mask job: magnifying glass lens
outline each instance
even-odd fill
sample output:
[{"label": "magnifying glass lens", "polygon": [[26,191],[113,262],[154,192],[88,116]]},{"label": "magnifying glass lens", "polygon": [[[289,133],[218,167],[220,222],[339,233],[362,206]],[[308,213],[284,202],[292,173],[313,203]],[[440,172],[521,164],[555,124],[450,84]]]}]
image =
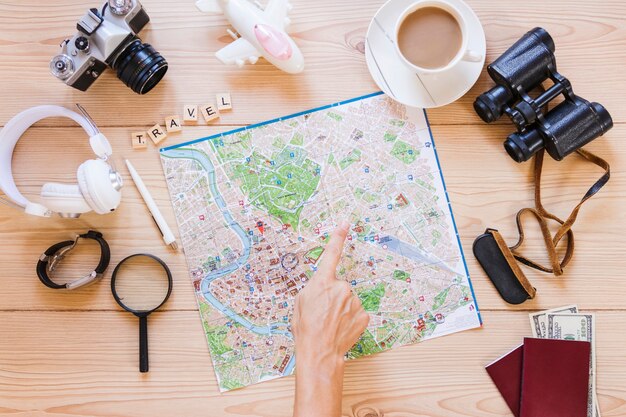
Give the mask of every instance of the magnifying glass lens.
[{"label": "magnifying glass lens", "polygon": [[168,276],[162,265],[152,258],[146,257],[135,257],[129,259],[121,265],[117,272],[114,289],[122,305],[135,312],[143,313],[152,311],[161,305],[167,297],[169,287]]},{"label": "magnifying glass lens", "polygon": [[140,372],[148,372],[149,368],[148,351],[148,330],[147,321],[148,315],[162,306],[167,300],[171,294],[173,283],[170,270],[164,262],[155,256],[146,254],[132,255],[121,261],[114,270],[111,281],[111,287],[114,298],[119,305],[139,318],[140,358],[139,356]]}]

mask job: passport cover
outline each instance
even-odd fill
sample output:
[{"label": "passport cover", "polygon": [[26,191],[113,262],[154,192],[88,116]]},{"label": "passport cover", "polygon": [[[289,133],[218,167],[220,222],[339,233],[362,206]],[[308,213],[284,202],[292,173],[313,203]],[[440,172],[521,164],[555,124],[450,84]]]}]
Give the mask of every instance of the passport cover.
[{"label": "passport cover", "polygon": [[519,347],[486,366],[486,370],[515,417],[520,417],[521,382],[522,378],[523,354],[523,345],[520,345]]},{"label": "passport cover", "polygon": [[590,342],[525,338],[523,349],[522,386],[520,409],[520,417],[586,417],[588,405],[589,369],[590,362],[591,346]]}]

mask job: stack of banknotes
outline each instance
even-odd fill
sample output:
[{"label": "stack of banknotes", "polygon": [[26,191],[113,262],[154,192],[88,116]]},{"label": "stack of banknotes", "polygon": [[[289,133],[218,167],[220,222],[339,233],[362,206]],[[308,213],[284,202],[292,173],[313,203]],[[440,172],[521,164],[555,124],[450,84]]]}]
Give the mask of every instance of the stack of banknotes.
[{"label": "stack of banknotes", "polygon": [[596,393],[596,358],[595,335],[595,318],[594,314],[580,313],[576,305],[572,305],[529,314],[532,333],[534,338],[541,338],[565,340],[586,341],[591,343],[591,355],[589,376],[588,417],[600,417],[600,411]]}]

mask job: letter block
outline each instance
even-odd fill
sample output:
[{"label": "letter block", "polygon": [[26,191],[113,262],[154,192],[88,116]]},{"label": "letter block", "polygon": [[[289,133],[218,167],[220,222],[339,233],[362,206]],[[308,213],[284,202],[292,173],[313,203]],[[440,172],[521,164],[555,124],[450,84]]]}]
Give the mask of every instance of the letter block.
[{"label": "letter block", "polygon": [[132,144],[133,149],[146,149],[147,147],[147,133],[143,131],[141,132],[135,132],[131,134],[131,138]]},{"label": "letter block", "polygon": [[157,145],[162,141],[167,138],[167,134],[165,130],[158,124],[156,124],[148,130],[148,136],[151,138],[155,145]]},{"label": "letter block", "polygon": [[217,107],[219,111],[232,110],[232,104],[231,97],[230,93],[221,93],[216,95],[217,103]]},{"label": "letter block", "polygon": [[182,131],[182,124],[180,120],[180,116],[176,115],[168,117],[165,120],[166,128],[168,133],[177,133]]},{"label": "letter block", "polygon": [[207,105],[202,106],[202,113],[206,122],[208,123],[220,117],[220,115],[219,111],[215,105],[211,104]]},{"label": "letter block", "polygon": [[198,106],[196,105],[185,105],[184,107],[183,122],[193,124],[198,122]]}]

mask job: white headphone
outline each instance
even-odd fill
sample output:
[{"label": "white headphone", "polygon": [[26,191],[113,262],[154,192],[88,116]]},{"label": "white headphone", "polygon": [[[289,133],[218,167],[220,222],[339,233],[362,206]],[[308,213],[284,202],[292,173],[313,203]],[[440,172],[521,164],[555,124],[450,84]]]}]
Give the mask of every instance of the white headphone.
[{"label": "white headphone", "polygon": [[[108,164],[107,159],[112,155],[112,148],[105,136],[101,133],[82,107],[78,106],[84,116],[62,107],[49,105],[31,108],[17,115],[7,123],[0,133],[0,190],[17,205],[23,208],[27,214],[50,218],[53,213],[58,213],[61,217],[76,218],[81,214],[93,211],[99,214],[106,214],[115,210],[121,202],[122,179],[117,171]],[[89,142],[98,159],[88,160],[81,164],[77,172],[78,184],[45,183],[42,188],[41,195],[43,204],[34,203],[25,198],[17,189],[13,176],[11,164],[14,149],[21,136],[34,124],[41,120],[50,117],[61,117],[70,118],[82,126],[89,136]]]}]

